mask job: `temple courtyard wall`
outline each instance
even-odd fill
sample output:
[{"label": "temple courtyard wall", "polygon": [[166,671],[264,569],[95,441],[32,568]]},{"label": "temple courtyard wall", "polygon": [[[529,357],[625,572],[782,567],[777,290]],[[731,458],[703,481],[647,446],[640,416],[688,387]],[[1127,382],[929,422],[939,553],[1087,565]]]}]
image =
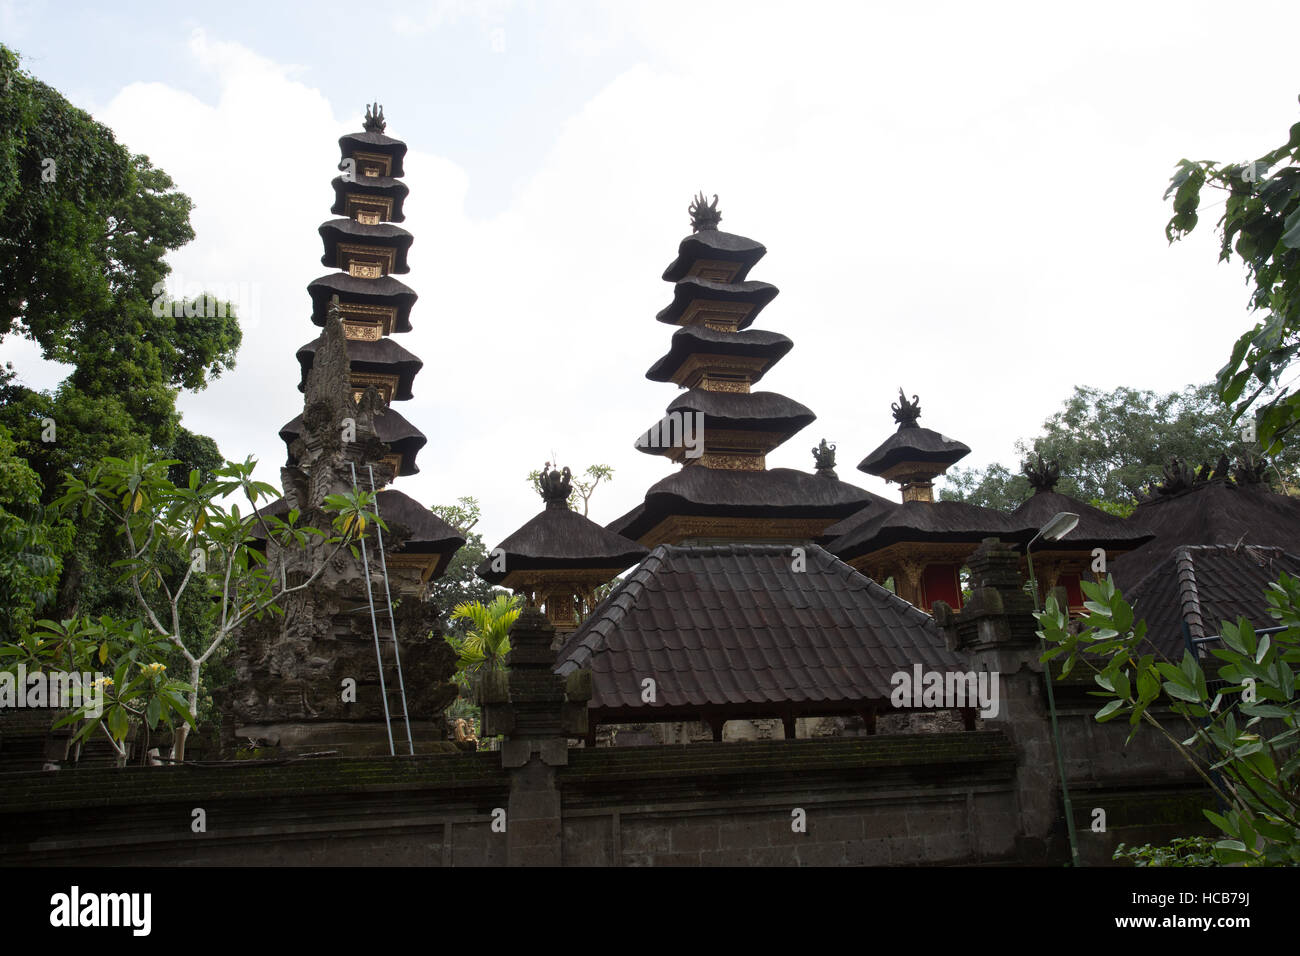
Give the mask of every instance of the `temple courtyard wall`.
[{"label": "temple courtyard wall", "polygon": [[[310,758],[211,765],[0,774],[0,864],[9,865],[805,865],[1005,865],[1066,862],[1067,847],[1054,761],[1024,749],[1042,737],[991,720],[977,731],[578,749],[548,763],[537,753],[515,769],[504,769],[501,751],[406,757]],[[1096,725],[1092,701],[1071,702],[1061,701],[1061,727],[1084,862],[1106,864],[1116,843],[1158,842],[1206,829],[1200,808],[1211,805],[1205,792],[1154,735],[1142,735],[1124,752],[1127,724]],[[1095,830],[1096,808],[1105,811],[1105,831]]]}]

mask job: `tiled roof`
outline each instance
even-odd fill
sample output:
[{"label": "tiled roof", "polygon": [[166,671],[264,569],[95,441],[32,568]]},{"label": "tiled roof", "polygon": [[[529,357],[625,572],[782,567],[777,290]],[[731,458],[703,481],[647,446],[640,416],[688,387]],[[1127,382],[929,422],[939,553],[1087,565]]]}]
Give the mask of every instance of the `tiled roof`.
[{"label": "tiled roof", "polygon": [[1259,628],[1277,623],[1269,616],[1264,594],[1282,571],[1300,576],[1300,556],[1277,547],[1214,545],[1179,547],[1126,596],[1137,618],[1147,621],[1149,643],[1164,656],[1176,661],[1182,659],[1185,642],[1181,627],[1185,619],[1193,638],[1218,635],[1222,621],[1234,622],[1243,615]]},{"label": "tiled roof", "polygon": [[[694,713],[705,707],[789,705],[806,711],[889,700],[892,675],[921,663],[924,670],[968,669],[960,656],[948,650],[941,633],[927,615],[813,544],[805,549],[806,568],[797,571],[789,545],[750,545],[699,547],[658,546],[624,580],[569,639],[558,655],[556,670],[562,674],[588,666],[593,672],[592,708],[599,712]],[[656,702],[642,702],[642,681],[647,677],[656,680]]]}]

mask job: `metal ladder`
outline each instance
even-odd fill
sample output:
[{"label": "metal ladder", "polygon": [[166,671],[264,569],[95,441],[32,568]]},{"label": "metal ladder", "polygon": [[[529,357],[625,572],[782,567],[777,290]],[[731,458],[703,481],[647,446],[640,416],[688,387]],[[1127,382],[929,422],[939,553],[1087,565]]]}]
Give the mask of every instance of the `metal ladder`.
[{"label": "metal ladder", "polygon": [[[415,754],[403,677],[384,546],[382,525],[376,522],[376,530],[381,572],[384,584],[385,598],[393,643],[402,712],[402,719],[405,723],[409,754]],[[376,656],[390,755],[396,756],[392,728],[392,718],[389,707],[377,621],[375,601],[370,578],[370,567],[365,539],[362,535],[360,542]],[[377,493],[372,465],[368,465],[370,490],[374,496],[374,509],[376,517],[380,517]],[[350,463],[354,494],[358,491],[355,463]]]}]

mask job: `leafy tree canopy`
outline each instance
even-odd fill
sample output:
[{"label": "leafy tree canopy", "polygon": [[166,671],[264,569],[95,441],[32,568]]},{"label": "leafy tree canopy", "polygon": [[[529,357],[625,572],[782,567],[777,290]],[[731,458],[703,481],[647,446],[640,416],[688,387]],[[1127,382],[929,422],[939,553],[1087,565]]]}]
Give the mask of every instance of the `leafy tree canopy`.
[{"label": "leafy tree canopy", "polygon": [[1220,261],[1231,260],[1235,254],[1245,266],[1251,283],[1250,310],[1266,313],[1263,319],[1238,339],[1227,363],[1217,374],[1217,387],[1224,402],[1234,406],[1234,414],[1239,417],[1254,409],[1259,439],[1269,453],[1277,454],[1283,437],[1300,424],[1300,395],[1294,376],[1282,381],[1295,366],[1300,346],[1300,124],[1291,125],[1286,142],[1247,164],[1180,160],[1165,197],[1172,196],[1173,214],[1165,230],[1171,244],[1192,232],[1197,227],[1203,188],[1209,186],[1227,193],[1218,227],[1221,244]]},{"label": "leafy tree canopy", "polygon": [[[1256,443],[1245,441],[1229,410],[1218,399],[1213,383],[1164,394],[1122,386],[1109,392],[1077,385],[1072,396],[1044,423],[1042,432],[1031,441],[1019,440],[1015,446],[1023,461],[1034,454],[1059,462],[1061,474],[1058,491],[1123,514],[1149,482],[1159,479],[1161,468],[1176,456],[1198,464],[1259,449]],[[940,491],[940,500],[957,500],[1005,510],[1014,509],[1033,491],[1018,467],[996,463],[985,469],[950,469],[946,487]],[[1288,448],[1276,461],[1271,475],[1277,484],[1296,482],[1300,451]]]}]

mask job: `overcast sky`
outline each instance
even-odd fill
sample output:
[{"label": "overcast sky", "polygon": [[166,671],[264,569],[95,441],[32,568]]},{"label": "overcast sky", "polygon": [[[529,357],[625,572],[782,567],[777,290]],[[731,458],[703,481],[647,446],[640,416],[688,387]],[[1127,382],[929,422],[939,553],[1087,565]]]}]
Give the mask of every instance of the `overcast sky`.
[{"label": "overcast sky", "polygon": [[[839,445],[840,476],[893,498],[898,493],[853,467],[894,429],[889,408],[900,386],[921,397],[922,422],[973,447],[964,465],[1015,464],[1014,441],[1032,436],[1077,384],[1173,389],[1210,380],[1249,321],[1243,269],[1216,261],[1215,206],[1202,217],[1204,233],[1169,247],[1163,191],[1180,157],[1244,162],[1281,143],[1300,114],[1300,62],[1276,43],[1300,34],[1300,4],[1253,2],[1229,17],[1221,3],[927,4],[481,2],[48,4],[0,0],[0,39],[23,55],[25,68],[112,128],[121,142],[165,169],[194,201],[197,239],[170,259],[183,289],[224,286],[242,299],[244,340],[235,371],[179,402],[188,428],[215,437],[227,458],[258,457],[262,478],[279,485],[280,427],[302,410],[295,350],[315,336],[305,284],[324,273],[317,225],[329,218],[339,135],[359,129],[366,102],[383,103],[391,134],[406,141],[411,274],[399,277],[419,293],[411,332],[396,339],[426,363],[400,412],[428,435],[418,474],[395,485],[426,504],[478,496],[490,547],[541,508],[524,476],[553,456],[577,470],[597,461],[615,467],[615,483],[597,493],[591,516],[604,524],[631,508],[671,467],[632,448],[677,392],[643,377],[667,347],[673,329],[653,320],[672,294],[660,275],[690,227],[685,207],[696,190],[719,194],[723,229],[763,241],[769,253],[750,275],[782,289],[754,326],[790,335],[796,347],[761,383],[810,407],[819,419],[767,458],[768,465],[812,470],[811,448],[822,436]],[[11,337],[0,349],[30,387],[52,388],[65,372]]]}]

